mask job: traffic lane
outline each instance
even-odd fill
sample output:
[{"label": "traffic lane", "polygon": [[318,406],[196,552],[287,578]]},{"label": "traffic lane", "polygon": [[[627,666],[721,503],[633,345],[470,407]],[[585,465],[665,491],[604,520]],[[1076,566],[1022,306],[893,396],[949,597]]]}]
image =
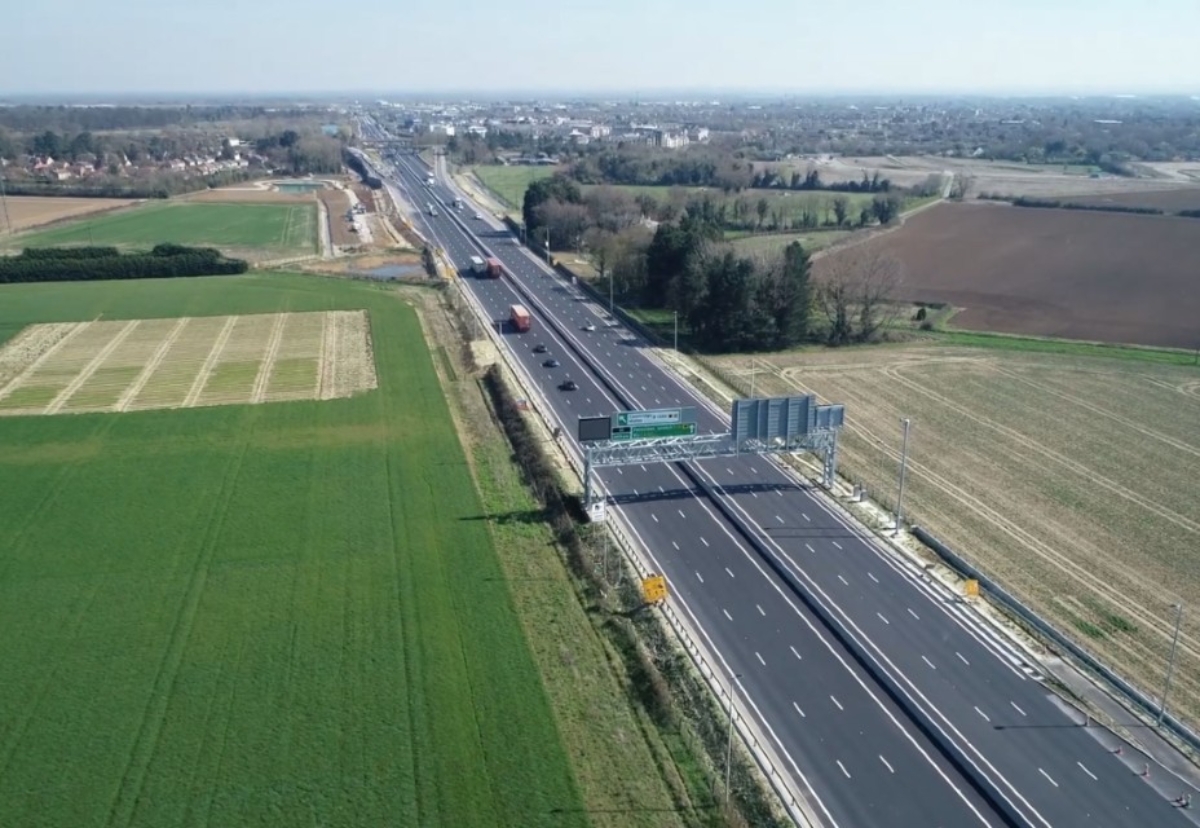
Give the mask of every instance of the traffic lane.
[{"label": "traffic lane", "polygon": [[[993,659],[994,657],[995,659],[995,655],[990,653],[987,655],[991,655]],[[519,269],[513,269],[516,270],[521,270]],[[834,527],[835,529],[836,531],[836,527]],[[762,522],[761,520],[760,523]]]},{"label": "traffic lane", "polygon": [[[681,535],[689,526],[706,524],[694,515],[681,516],[674,527],[644,514],[653,505],[640,502],[622,508],[642,525],[651,527],[641,538],[649,547],[671,549],[680,537],[679,554],[665,556],[661,564],[672,585],[672,595],[693,610],[704,608],[715,620],[701,619],[701,627],[745,687],[748,698],[775,729],[775,737],[806,783],[836,794],[838,804],[825,803],[850,825],[864,825],[863,816],[872,813],[911,814],[911,820],[871,823],[885,825],[966,825],[965,813],[989,813],[988,807],[885,695],[873,692],[871,682],[823,631],[818,620],[780,589],[766,594],[752,585],[763,585],[763,572],[755,573],[750,551],[732,544]],[[947,785],[955,795],[907,803],[906,794],[916,788],[944,792]],[[696,500],[687,510],[700,509]]]},{"label": "traffic lane", "polygon": [[[891,567],[858,566],[851,554],[857,538],[840,541],[807,526],[796,526],[807,553],[783,551],[784,560],[840,619],[863,645],[872,650],[886,672],[909,687],[926,712],[950,730],[952,739],[971,750],[992,776],[1005,781],[1014,796],[1028,795],[1028,808],[1040,811],[1052,821],[1077,819],[1093,810],[1098,799],[1108,800],[1114,812],[1124,807],[1137,824],[1127,803],[1140,801],[1149,813],[1168,805],[1160,795],[1143,783],[1091,736],[1078,740],[1079,721],[1071,721],[1044,688],[1007,663],[995,664],[997,654],[954,618],[940,619],[947,607],[915,600],[911,586],[906,594],[888,591],[901,599],[897,607],[880,601],[880,576],[892,576]],[[1089,786],[1084,778],[1096,765],[1118,771],[1116,783],[1099,789]],[[1013,740],[998,719],[1015,717],[1023,737]],[[730,497],[749,509],[756,507],[741,494]],[[763,540],[780,544],[779,533],[763,533]],[[789,532],[789,526],[781,525],[778,532]],[[1071,784],[1061,789],[1059,779]]]}]

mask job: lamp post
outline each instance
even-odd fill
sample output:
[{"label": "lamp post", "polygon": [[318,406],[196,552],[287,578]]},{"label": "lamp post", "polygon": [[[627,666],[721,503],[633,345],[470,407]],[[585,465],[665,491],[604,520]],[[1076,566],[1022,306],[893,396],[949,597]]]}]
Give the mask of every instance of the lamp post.
[{"label": "lamp post", "polygon": [[1174,630],[1165,683],[1157,719],[1156,726],[1161,726],[1165,713],[1169,689],[1174,667],[1183,608],[1183,604],[1181,602],[1171,605],[1176,611]]},{"label": "lamp post", "polygon": [[609,285],[610,289],[609,293],[610,305],[609,309],[610,313],[610,316],[614,314],[614,280],[612,272],[610,268],[609,275]]},{"label": "lamp post", "polygon": [[896,523],[893,536],[897,536],[900,530],[903,513],[903,498],[906,475],[907,455],[907,450],[910,426],[910,418],[902,418],[903,430],[903,436],[901,461],[899,473],[899,488],[896,512]]},{"label": "lamp post", "polygon": [[735,674],[731,673],[729,686],[728,701],[729,710],[728,725],[728,734],[727,751],[725,773],[725,792],[726,804],[728,804],[731,792],[730,787],[731,761],[734,727],[733,728],[734,693],[736,690],[736,679],[740,678],[742,674]]},{"label": "lamp post", "polygon": [[674,349],[677,354],[678,352],[678,311],[673,311],[674,331]]}]

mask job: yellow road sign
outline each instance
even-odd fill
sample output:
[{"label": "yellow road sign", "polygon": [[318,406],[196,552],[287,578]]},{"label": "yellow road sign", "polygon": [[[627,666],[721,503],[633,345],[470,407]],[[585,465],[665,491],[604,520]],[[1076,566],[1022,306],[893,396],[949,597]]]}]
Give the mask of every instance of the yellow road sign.
[{"label": "yellow road sign", "polygon": [[968,597],[978,597],[979,593],[979,582],[975,579],[968,579],[965,583],[964,587],[965,589],[965,595]]},{"label": "yellow road sign", "polygon": [[642,587],[645,600],[649,603],[654,603],[662,600],[667,597],[667,584],[664,576],[658,575],[653,575],[642,580]]}]

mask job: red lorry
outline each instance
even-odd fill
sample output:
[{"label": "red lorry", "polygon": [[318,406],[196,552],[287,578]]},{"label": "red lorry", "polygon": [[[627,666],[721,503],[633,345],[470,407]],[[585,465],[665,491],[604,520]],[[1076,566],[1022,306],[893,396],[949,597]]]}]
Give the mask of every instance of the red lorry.
[{"label": "red lorry", "polygon": [[523,305],[517,304],[510,307],[510,319],[513,325],[518,332],[526,332],[530,330],[531,326],[531,318],[527,309]]},{"label": "red lorry", "polygon": [[490,257],[486,259],[486,276],[489,278],[501,278],[502,272],[502,263],[496,258]]}]

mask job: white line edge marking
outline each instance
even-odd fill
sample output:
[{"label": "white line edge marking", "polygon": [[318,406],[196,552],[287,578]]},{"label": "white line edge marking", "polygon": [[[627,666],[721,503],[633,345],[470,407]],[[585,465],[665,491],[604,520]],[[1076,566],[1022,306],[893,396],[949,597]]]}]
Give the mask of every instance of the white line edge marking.
[{"label": "white line edge marking", "polygon": [[1059,787],[1059,784],[1043,769],[1040,766],[1038,769],[1041,774],[1057,788]]}]

